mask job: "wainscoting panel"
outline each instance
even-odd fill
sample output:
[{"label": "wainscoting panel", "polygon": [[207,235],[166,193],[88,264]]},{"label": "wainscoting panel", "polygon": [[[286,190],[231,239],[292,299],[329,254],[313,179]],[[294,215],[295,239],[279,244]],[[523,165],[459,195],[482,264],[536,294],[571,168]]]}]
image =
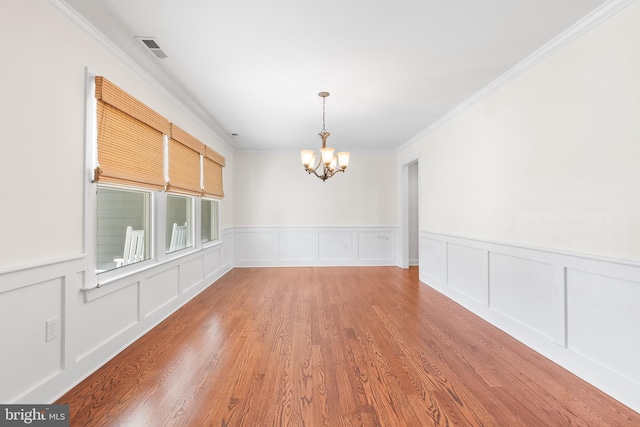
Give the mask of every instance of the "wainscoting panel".
[{"label": "wainscoting panel", "polygon": [[360,260],[376,262],[391,263],[394,261],[394,233],[389,231],[385,232],[381,231],[360,231],[357,233],[358,239],[358,256]]},{"label": "wainscoting panel", "polygon": [[[152,260],[104,274],[99,281],[85,255],[10,269],[0,270],[0,316],[8,327],[0,328],[0,342],[2,346],[2,362],[0,366],[0,403],[50,403],[94,371],[219,278],[233,267],[233,230],[222,231],[222,241],[204,248],[194,247],[158,261]],[[59,319],[59,337],[46,342],[46,320]]]},{"label": "wainscoting panel", "polygon": [[555,289],[553,265],[498,253],[491,253],[489,269],[490,285],[490,305],[492,309],[496,310],[527,327],[553,340],[559,339],[555,336],[554,317],[549,314],[556,312],[557,308],[564,301],[557,299],[563,295],[556,295]]},{"label": "wainscoting panel", "polygon": [[140,289],[141,307],[141,312],[144,317],[148,317],[157,310],[164,306],[174,299],[178,297],[179,293],[180,279],[180,267],[174,267],[158,273],[150,277],[141,283]]},{"label": "wainscoting panel", "polygon": [[582,255],[502,243],[427,232],[420,232],[420,280],[439,291],[548,358],[584,379],[640,413],[640,340],[637,330],[640,323],[640,263]]},{"label": "wainscoting panel", "polygon": [[244,263],[258,263],[277,260],[277,250],[277,233],[273,230],[242,229],[235,232],[236,253],[235,257],[237,261]]},{"label": "wainscoting panel", "polygon": [[91,327],[77,328],[77,361],[81,360],[95,352],[127,330],[135,326],[139,321],[139,310],[138,306],[139,282],[134,282],[123,288],[97,299],[83,303],[82,295],[78,294],[78,308],[77,319],[80,325],[91,325]]},{"label": "wainscoting panel", "polygon": [[234,259],[235,249],[235,233],[233,229],[225,229],[222,234],[222,240],[225,244],[220,244],[211,249],[219,251],[220,257],[221,269],[225,272],[231,270],[234,266],[235,257]]},{"label": "wainscoting panel", "polygon": [[446,286],[448,282],[447,279],[447,242],[437,239],[421,236],[420,255],[421,262],[420,267],[420,272],[430,277],[429,283],[435,282],[441,286]]},{"label": "wainscoting panel", "polygon": [[[567,275],[567,309],[568,345],[569,349],[585,356],[621,375],[629,378],[640,385],[640,354],[637,349],[640,338],[640,283],[632,281],[618,279],[568,268]],[[628,325],[624,329],[619,325]]]},{"label": "wainscoting panel", "polygon": [[197,257],[182,264],[180,268],[180,293],[187,291],[204,280],[204,257]]},{"label": "wainscoting panel", "polygon": [[221,267],[221,258],[223,251],[218,248],[216,248],[205,253],[203,257],[203,262],[204,274],[205,280],[220,271]]},{"label": "wainscoting panel", "polygon": [[488,251],[484,250],[455,244],[449,244],[447,252],[448,259],[447,268],[448,285],[472,298],[481,304],[487,306],[489,305],[488,272]]},{"label": "wainscoting panel", "polygon": [[398,231],[396,227],[305,227],[293,228],[289,227],[247,228],[235,228],[235,255],[234,266],[241,267],[311,266],[396,265],[395,255],[397,235]]},{"label": "wainscoting panel", "polygon": [[317,257],[316,250],[318,246],[316,242],[317,234],[311,231],[280,231],[278,234],[278,259],[287,262],[311,262]]},{"label": "wainscoting panel", "polygon": [[351,261],[355,259],[354,248],[354,231],[319,231],[319,260],[322,262],[334,262],[341,263],[347,261]]},{"label": "wainscoting panel", "polygon": [[[46,343],[46,321],[55,318],[59,319],[59,327],[61,334],[64,316],[62,309],[62,297],[63,278],[53,278],[50,280],[5,292],[0,294],[0,316],[3,320],[3,326],[0,330],[0,343],[3,363],[0,364],[0,384],[13,384],[15,388],[10,389],[0,386],[0,402],[5,403],[13,397],[10,393],[24,393],[42,383],[48,378],[55,375],[61,370],[63,341],[61,336]],[[19,368],[31,361],[27,370]]]}]

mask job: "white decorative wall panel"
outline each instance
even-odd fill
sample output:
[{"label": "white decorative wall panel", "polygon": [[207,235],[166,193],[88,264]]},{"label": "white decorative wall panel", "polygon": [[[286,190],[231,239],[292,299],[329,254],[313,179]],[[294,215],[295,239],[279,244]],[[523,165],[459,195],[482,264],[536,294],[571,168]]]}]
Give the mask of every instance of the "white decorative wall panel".
[{"label": "white decorative wall panel", "polygon": [[354,235],[352,231],[319,231],[319,259],[323,261],[344,261],[354,259],[353,244]]},{"label": "white decorative wall panel", "polygon": [[236,242],[236,260],[241,261],[254,262],[275,260],[277,257],[277,236],[274,231],[248,230],[236,231],[235,244]]},{"label": "white decorative wall panel", "polygon": [[77,360],[81,360],[133,326],[139,322],[138,295],[139,283],[135,282],[102,297],[85,303],[82,302],[82,295],[78,295],[78,314],[77,322],[85,327],[77,328]]},{"label": "white decorative wall panel", "polygon": [[447,265],[447,269],[448,285],[454,288],[479,302],[484,305],[489,305],[488,272],[488,252],[485,250],[454,244],[449,244],[447,251],[448,260]]},{"label": "white decorative wall panel", "polygon": [[640,335],[637,330],[640,323],[640,264],[621,260],[607,259],[433,233],[421,232],[420,261],[420,279],[483,318],[635,410],[640,410]]},{"label": "white decorative wall panel", "polygon": [[358,256],[360,260],[377,261],[385,261],[390,262],[394,260],[394,236],[392,232],[372,231],[360,231],[358,234]]},{"label": "white decorative wall panel", "polygon": [[556,307],[563,301],[559,301],[554,288],[553,265],[496,253],[490,253],[490,304],[491,308],[500,312],[528,327],[552,339],[556,339],[553,314]]},{"label": "white decorative wall panel", "polygon": [[235,234],[233,229],[225,229],[222,234],[222,240],[223,244],[217,245],[214,249],[214,251],[219,251],[220,255],[220,265],[223,270],[227,271],[234,266],[235,238]]},{"label": "white decorative wall panel", "polygon": [[198,257],[183,263],[180,267],[180,292],[184,292],[198,284],[201,283],[204,277],[203,257]]},{"label": "white decorative wall panel", "polygon": [[280,231],[278,234],[278,259],[284,261],[305,261],[309,262],[314,260],[317,246],[315,241],[316,233],[309,231]]},{"label": "white decorative wall panel", "polygon": [[207,278],[220,270],[221,266],[221,255],[222,251],[218,249],[207,252],[203,257],[204,267],[204,274],[205,278]]},{"label": "white decorative wall panel", "polygon": [[140,287],[141,301],[141,313],[145,318],[167,304],[179,295],[180,275],[179,267],[174,267],[154,275],[142,282]]},{"label": "white decorative wall panel", "polygon": [[640,283],[576,270],[570,268],[567,272],[567,324],[568,346],[571,350],[581,354],[626,377],[640,385]]},{"label": "white decorative wall panel", "polygon": [[234,263],[235,267],[282,266],[322,266],[345,265],[396,265],[395,257],[397,228],[393,227],[272,227],[268,228],[235,228],[235,257]]},{"label": "white decorative wall panel", "polygon": [[13,397],[11,393],[23,393],[60,371],[63,340],[61,336],[46,343],[45,326],[47,320],[57,317],[60,321],[60,332],[64,321],[61,298],[62,284],[61,278],[53,278],[50,280],[22,288],[0,293],[0,315],[4,322],[0,331],[0,344],[3,362],[0,366],[0,383],[12,385],[12,387],[0,387],[0,402],[5,403]]},{"label": "white decorative wall panel", "polygon": [[438,240],[430,238],[421,238],[421,244],[420,253],[421,263],[420,268],[425,270],[423,272],[439,282],[443,285],[447,283],[447,246],[445,241]]},{"label": "white decorative wall panel", "polygon": [[[0,342],[2,346],[3,362],[0,366],[0,403],[27,402],[52,402],[70,387],[80,381],[232,268],[232,257],[224,266],[219,265],[221,254],[233,245],[234,232],[228,229],[223,231],[223,239],[220,243],[204,248],[192,248],[163,262],[151,261],[102,277],[97,288],[93,267],[89,267],[85,255],[0,272],[0,316],[11,320],[12,327],[0,329]],[[58,317],[60,324],[60,336],[48,343],[45,339],[45,321]]]}]

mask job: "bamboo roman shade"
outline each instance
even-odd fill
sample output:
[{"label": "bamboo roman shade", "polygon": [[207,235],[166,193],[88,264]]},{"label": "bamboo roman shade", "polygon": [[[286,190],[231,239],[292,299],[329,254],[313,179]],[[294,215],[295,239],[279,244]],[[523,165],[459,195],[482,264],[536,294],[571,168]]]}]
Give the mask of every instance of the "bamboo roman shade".
[{"label": "bamboo roman shade", "polygon": [[205,148],[205,155],[203,161],[203,171],[204,193],[208,195],[222,198],[224,195],[222,177],[222,168],[225,164],[225,158],[207,146]]},{"label": "bamboo roman shade", "polygon": [[[127,185],[199,195],[204,194],[223,198],[222,169],[225,163],[224,157],[219,154],[103,77],[95,77],[97,108],[97,136],[98,166],[94,172],[94,181]],[[165,159],[164,135],[169,136],[168,145],[168,155]],[[169,182],[165,182],[165,161],[169,162],[167,169]]]},{"label": "bamboo roman shade", "polygon": [[99,165],[94,174],[94,180],[101,182],[128,184],[156,189],[162,189],[165,185],[163,169],[163,134],[169,134],[170,130],[169,121],[116,86],[103,77],[96,77],[98,160]]},{"label": "bamboo roman shade", "polygon": [[171,122],[171,137],[169,140],[169,154],[168,158],[169,166],[169,183],[166,190],[202,195],[201,180],[201,164],[200,160],[201,156],[205,154],[205,145],[201,142]]}]

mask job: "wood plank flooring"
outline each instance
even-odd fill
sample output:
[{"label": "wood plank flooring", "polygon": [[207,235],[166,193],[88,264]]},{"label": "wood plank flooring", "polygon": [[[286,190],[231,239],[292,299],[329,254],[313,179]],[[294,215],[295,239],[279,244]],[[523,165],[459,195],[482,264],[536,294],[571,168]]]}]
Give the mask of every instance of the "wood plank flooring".
[{"label": "wood plank flooring", "polygon": [[57,401],[70,404],[71,426],[471,426],[640,426],[640,415],[554,364],[418,281],[417,269],[404,270],[393,267],[340,267],[332,268],[252,268],[234,269]]}]

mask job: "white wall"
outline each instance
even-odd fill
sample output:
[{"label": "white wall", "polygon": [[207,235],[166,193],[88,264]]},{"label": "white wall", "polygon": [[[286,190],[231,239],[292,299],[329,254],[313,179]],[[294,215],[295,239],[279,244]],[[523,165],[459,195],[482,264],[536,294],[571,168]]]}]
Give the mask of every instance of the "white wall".
[{"label": "white wall", "polygon": [[[12,243],[0,245],[0,267],[82,253],[82,187],[83,165],[84,64],[80,59],[90,48],[90,42],[76,42],[79,33],[69,25],[62,25],[61,19],[56,13],[39,1],[3,1],[3,11],[0,15],[0,45],[5,56],[0,82],[3,101],[0,105],[0,124],[3,129],[2,154],[0,158],[0,179],[2,183],[3,207],[0,211],[0,224],[4,224],[3,241]],[[55,24],[51,29],[43,31],[51,19]],[[55,104],[64,100],[64,109]],[[59,58],[71,58],[65,62]]]},{"label": "white wall", "polygon": [[3,149],[0,158],[0,176],[6,208],[0,209],[0,224],[5,224],[3,240],[12,243],[0,245],[0,268],[84,253],[82,232],[83,212],[85,66],[96,74],[104,76],[228,158],[224,174],[225,191],[229,194],[223,216],[226,227],[231,226],[232,211],[225,211],[232,208],[233,187],[232,176],[233,161],[230,150],[209,131],[150,83],[69,23],[42,0],[6,0],[0,15],[0,44],[5,60],[0,81],[2,97],[0,108],[0,123],[3,129]]},{"label": "white wall", "polygon": [[[4,57],[0,81],[0,124],[3,129],[3,143],[0,158],[0,179],[3,199],[0,220],[3,230],[0,252],[0,321],[5,327],[0,330],[0,402],[49,403],[228,271],[233,263],[233,155],[229,148],[201,121],[124,57],[119,50],[73,16],[56,0],[5,0],[0,15],[0,44]],[[147,261],[115,273],[98,288],[88,290],[96,281],[94,259],[95,241],[89,228],[85,246],[85,199],[95,190],[85,172],[85,66],[95,74],[104,76],[226,157],[226,166],[223,171],[225,198],[222,204],[222,243],[203,247],[199,245],[172,255],[159,254],[160,260]],[[45,338],[45,321],[58,319],[60,336],[47,342]],[[87,218],[96,212],[90,209]]]},{"label": "white wall", "polygon": [[392,226],[397,226],[395,154],[390,153],[352,153],[350,164],[345,173],[341,173],[323,182],[313,175],[308,176],[301,164],[299,152],[268,153],[264,152],[237,152],[235,156],[234,182],[236,186],[234,213],[234,226],[239,227],[271,227]]},{"label": "white wall", "polygon": [[300,160],[300,153],[296,152],[235,152],[234,182],[236,187],[234,229],[234,266],[277,266],[396,265],[396,243],[398,238],[395,155],[391,153],[352,153],[348,169],[324,182],[305,172]]},{"label": "white wall", "polygon": [[640,261],[640,197],[636,197],[640,173],[638,162],[640,158],[640,56],[636,53],[640,42],[640,5],[635,2],[487,98],[451,119],[416,143],[422,153],[421,228],[426,230]]},{"label": "white wall", "polygon": [[597,23],[585,33],[483,99],[465,106],[397,154],[399,159],[420,157],[420,279],[566,368],[640,412],[640,342],[637,331],[640,288],[640,202],[638,195],[640,147],[640,2],[609,2],[610,6],[629,4],[602,22],[597,15],[585,20],[583,24]]}]

